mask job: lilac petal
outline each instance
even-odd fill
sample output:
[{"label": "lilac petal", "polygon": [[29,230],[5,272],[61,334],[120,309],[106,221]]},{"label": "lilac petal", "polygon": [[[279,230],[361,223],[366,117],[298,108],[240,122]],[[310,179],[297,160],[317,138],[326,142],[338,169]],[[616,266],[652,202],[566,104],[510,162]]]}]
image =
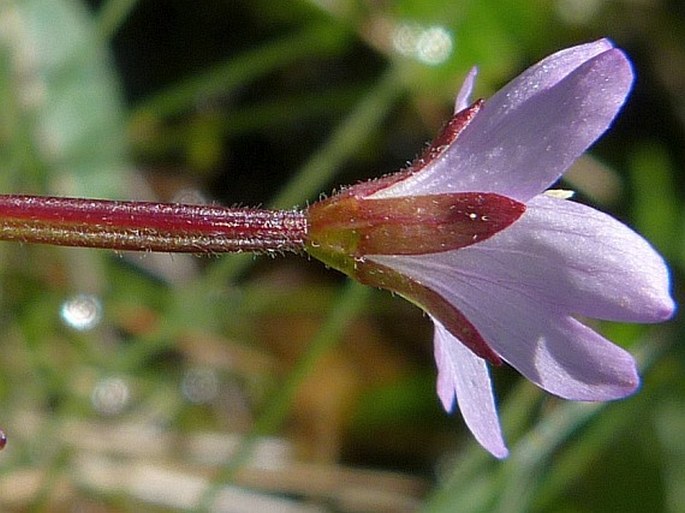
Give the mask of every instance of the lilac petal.
[{"label": "lilac petal", "polygon": [[[644,323],[661,322],[671,317],[675,309],[675,304],[670,294],[670,273],[665,261],[644,238],[611,216],[585,205],[571,201],[540,195],[531,200],[523,217],[506,231],[483,252],[498,253],[500,259],[507,252],[505,274],[498,274],[522,282],[528,290],[541,291],[546,300],[574,314],[615,321]],[[491,268],[492,273],[499,272]]]},{"label": "lilac petal", "polygon": [[668,267],[660,255],[639,235],[612,217],[582,204],[541,195],[530,201],[524,214],[516,223],[482,242],[461,249],[423,257],[441,268],[459,269],[462,276],[478,275],[487,278],[494,286],[509,289],[538,303],[548,309],[570,314],[615,321],[648,323],[665,321],[674,313],[675,305],[670,295],[670,281]]},{"label": "lilac petal", "polygon": [[672,316],[676,306],[670,295],[670,280],[668,267],[662,258],[642,237],[609,215],[575,202],[540,195],[530,201],[524,214],[518,221],[484,241],[457,250],[421,256],[416,269],[410,270],[408,263],[403,265],[425,284],[425,273],[438,281],[454,275],[455,286],[473,276],[487,280],[493,288],[506,289],[539,305],[545,309],[561,313],[615,321],[648,323],[664,321]]},{"label": "lilac petal", "polygon": [[469,191],[499,193],[524,202],[540,193],[557,180],[576,158],[586,150],[608,127],[622,105],[631,87],[633,76],[629,61],[620,50],[610,49],[609,42],[601,41],[557,53],[539,63],[512,82],[484,104],[483,108],[450,148],[419,173],[378,192],[372,198],[382,198]]},{"label": "lilac petal", "polygon": [[415,256],[372,256],[371,259],[409,276],[440,294],[464,314],[493,349],[504,359],[530,380],[551,393],[567,399],[596,401],[620,398],[633,393],[639,383],[633,359],[628,353],[571,317],[549,307],[511,287],[503,286],[486,265],[473,269],[462,269],[440,260],[447,254],[465,252],[468,247],[457,251],[439,254]]},{"label": "lilac petal", "polygon": [[608,39],[601,39],[596,41],[564,49],[545,58],[527,69],[497,92],[489,101],[496,116],[502,117],[519,107],[532,97],[547,89],[554,87],[583,64],[601,54],[613,49],[613,45]]},{"label": "lilac petal", "polygon": [[498,418],[490,379],[486,363],[483,359],[475,355],[445,329],[443,325],[434,319],[435,326],[434,349],[438,372],[437,390],[442,404],[449,413],[453,409],[455,396],[464,420],[478,442],[497,458],[505,458],[509,453],[504,442]]},{"label": "lilac petal", "polygon": [[470,99],[475,83],[478,71],[477,67],[472,67],[464,80],[464,81],[456,98],[454,114],[455,114],[467,108],[471,103]]}]

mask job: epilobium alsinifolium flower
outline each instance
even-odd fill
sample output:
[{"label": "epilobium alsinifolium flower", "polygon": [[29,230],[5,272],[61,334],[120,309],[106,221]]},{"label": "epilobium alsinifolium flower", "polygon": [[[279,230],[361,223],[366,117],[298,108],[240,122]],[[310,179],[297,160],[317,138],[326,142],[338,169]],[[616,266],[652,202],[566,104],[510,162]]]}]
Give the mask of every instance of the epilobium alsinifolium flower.
[{"label": "epilobium alsinifolium flower", "polygon": [[435,355],[438,368],[438,395],[448,412],[457,404],[476,439],[497,458],[507,454],[497,415],[486,360],[498,365],[504,360],[541,388],[566,399],[596,401],[620,398],[632,393],[640,384],[632,356],[577,320],[581,317],[630,322],[660,322],[672,316],[675,306],[669,292],[669,273],[664,261],[644,239],[610,216],[572,201],[544,193],[609,126],[627,97],[633,80],[630,63],[622,52],[603,40],[561,51],[530,68],[487,101],[467,105],[476,72],[471,72],[457,98],[455,115],[424,154],[407,169],[378,180],[357,184],[304,210],[274,211],[227,207],[5,195],[0,195],[0,239],[74,246],[178,252],[307,252],[364,283],[395,291],[426,310],[435,323]]},{"label": "epilobium alsinifolium flower", "polygon": [[473,435],[488,451],[500,458],[508,455],[499,424],[486,362],[507,362],[546,391],[570,400],[599,401],[621,398],[635,391],[640,382],[632,356],[579,321],[577,317],[647,323],[667,320],[676,308],[669,292],[669,272],[663,260],[645,240],[617,220],[588,206],[544,193],[610,125],[629,93],[634,78],[628,58],[606,39],[560,51],[533,66],[484,103],[467,104],[476,74],[472,71],[458,95],[455,116],[422,157],[405,170],[381,179],[353,186],[309,208],[307,252],[364,283],[395,291],[423,308],[435,322],[434,350],[438,369],[438,395],[448,412],[456,402]]}]

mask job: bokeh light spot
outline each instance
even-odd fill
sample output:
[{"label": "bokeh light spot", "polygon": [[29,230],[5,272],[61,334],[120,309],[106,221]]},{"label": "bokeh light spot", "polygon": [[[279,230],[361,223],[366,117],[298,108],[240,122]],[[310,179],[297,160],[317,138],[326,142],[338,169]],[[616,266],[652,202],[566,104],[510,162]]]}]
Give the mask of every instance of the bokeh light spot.
[{"label": "bokeh light spot", "polygon": [[129,402],[130,398],[130,389],[128,384],[125,380],[115,377],[111,377],[100,380],[95,386],[91,395],[91,401],[94,409],[101,414],[111,416],[118,415],[125,409]]},{"label": "bokeh light spot", "polygon": [[100,322],[102,318],[102,306],[100,300],[96,296],[88,294],[80,294],[67,299],[62,305],[60,311],[60,316],[65,325],[77,331],[87,331],[96,327]]},{"label": "bokeh light spot", "polygon": [[432,65],[438,65],[446,61],[451,55],[453,48],[453,37],[450,31],[441,26],[425,26],[414,23],[401,23],[396,28],[392,36],[394,50],[402,55],[413,58],[425,64]]}]

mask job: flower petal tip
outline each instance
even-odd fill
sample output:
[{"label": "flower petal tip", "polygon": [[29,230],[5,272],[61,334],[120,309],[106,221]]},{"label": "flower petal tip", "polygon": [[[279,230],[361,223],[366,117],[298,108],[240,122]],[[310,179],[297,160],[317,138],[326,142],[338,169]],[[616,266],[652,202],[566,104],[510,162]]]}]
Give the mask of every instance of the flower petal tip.
[{"label": "flower petal tip", "polygon": [[606,71],[607,81],[622,105],[625,100],[632,87],[635,78],[632,63],[626,54],[621,50],[617,48],[612,48],[603,55],[603,61],[601,64]]},{"label": "flower petal tip", "polygon": [[467,108],[471,102],[471,95],[475,85],[475,81],[478,73],[478,68],[474,66],[469,71],[465,78],[463,83],[457,95],[455,102],[455,108],[454,112],[455,114]]},{"label": "flower petal tip", "polygon": [[654,318],[656,323],[666,321],[670,319],[674,316],[676,312],[678,307],[674,299],[670,295],[666,295],[666,296],[659,299],[661,299],[656,305]]},{"label": "flower petal tip", "polygon": [[487,421],[489,419],[481,419],[467,414],[465,420],[469,429],[478,443],[495,457],[499,459],[504,459],[509,455],[509,451],[503,438],[499,422],[494,425]]},{"label": "flower petal tip", "polygon": [[619,399],[632,395],[638,391],[641,386],[641,380],[636,367],[635,367],[633,375],[628,380],[626,385],[623,389],[624,394],[617,397]]},{"label": "flower petal tip", "polygon": [[493,456],[500,460],[505,459],[509,456],[509,451],[507,447],[503,445],[502,446],[494,447],[485,447]]},{"label": "flower petal tip", "polygon": [[624,364],[622,374],[618,375],[615,383],[613,383],[599,389],[601,395],[596,399],[589,399],[593,401],[607,401],[624,399],[636,393],[639,389],[641,385],[641,381],[635,360],[628,355]]},{"label": "flower petal tip", "polygon": [[610,401],[623,399],[635,394],[639,389],[641,385],[641,381],[636,368],[633,368],[633,372],[624,376],[622,381],[599,389],[598,397],[593,397],[586,400],[595,402]]},{"label": "flower petal tip", "polygon": [[585,383],[566,384],[567,388],[563,394],[554,393],[566,399],[593,402],[611,401],[625,398],[634,394],[639,390],[641,383],[636,362],[631,354],[615,345],[613,354],[606,356],[604,373],[597,373],[595,382],[592,382],[590,375]]},{"label": "flower petal tip", "polygon": [[470,429],[478,443],[491,454],[496,458],[501,460],[507,458],[509,454],[509,450],[503,439],[500,429],[474,429],[473,426],[469,426]]}]

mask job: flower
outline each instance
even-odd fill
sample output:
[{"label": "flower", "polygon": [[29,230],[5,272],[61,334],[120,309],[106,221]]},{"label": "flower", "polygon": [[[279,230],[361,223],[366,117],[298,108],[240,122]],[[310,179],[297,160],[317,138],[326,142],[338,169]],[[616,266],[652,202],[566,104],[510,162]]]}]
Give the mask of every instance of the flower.
[{"label": "flower", "polygon": [[639,379],[633,357],[579,321],[578,317],[627,322],[651,323],[668,319],[674,312],[668,269],[660,255],[640,236],[614,218],[587,206],[545,192],[610,125],[630,91],[634,76],[628,58],[605,39],[560,51],[531,67],[488,100],[467,107],[476,72],[471,71],[456,99],[456,115],[424,155],[406,170],[377,180],[356,185],[310,207],[309,253],[363,282],[392,290],[421,306],[435,322],[434,350],[438,370],[437,393],[447,412],[457,403],[467,425],[481,445],[499,459],[508,454],[499,423],[487,363],[506,362],[544,390],[569,400],[600,401],[625,397],[638,389]]}]

